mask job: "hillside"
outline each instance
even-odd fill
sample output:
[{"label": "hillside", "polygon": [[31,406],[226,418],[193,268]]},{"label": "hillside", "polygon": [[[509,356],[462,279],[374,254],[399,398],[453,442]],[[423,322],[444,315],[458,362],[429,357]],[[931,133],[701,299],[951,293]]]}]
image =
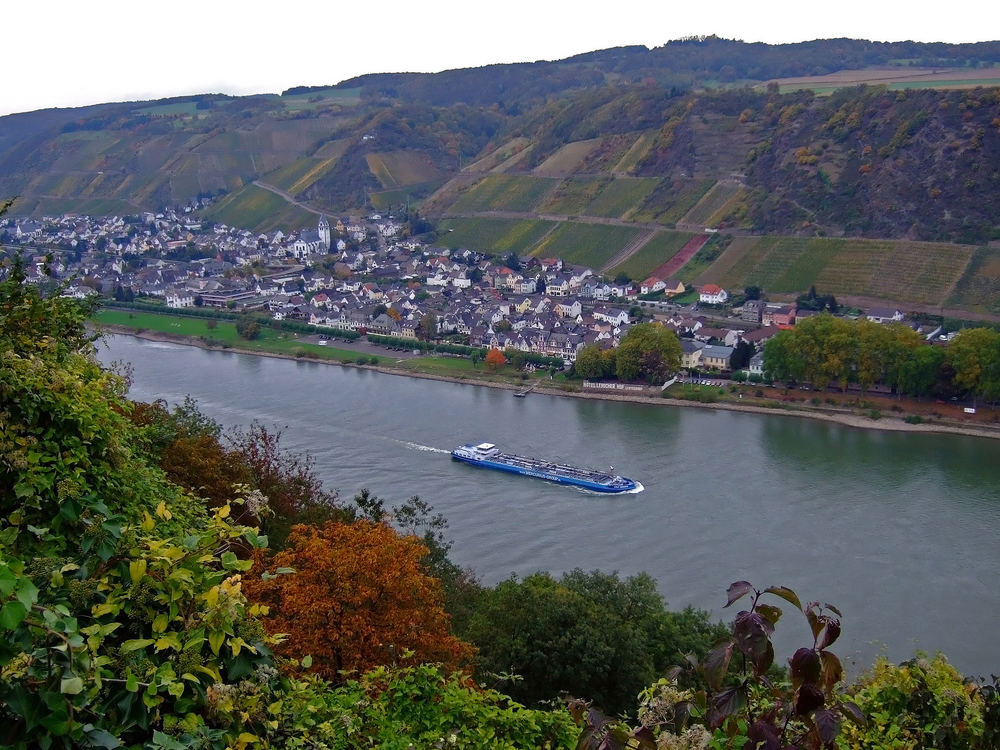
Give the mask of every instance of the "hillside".
[{"label": "hillside", "polygon": [[[206,197],[215,199],[207,218],[262,231],[310,224],[310,211],[341,215],[414,208],[430,218],[466,221],[464,237],[496,236],[497,225],[474,228],[476,221],[551,222],[546,233],[527,232],[520,240],[470,241],[476,249],[494,251],[510,246],[529,254],[557,253],[632,276],[670,261],[671,232],[692,234],[719,228],[728,239],[708,246],[718,260],[734,237],[842,238],[984,246],[1000,235],[1000,88],[1000,42],[959,45],[826,40],[790,45],[749,44],[710,37],[675,41],[658,48],[627,47],[598,51],[562,60],[420,74],[374,74],[322,88],[299,88],[276,95],[237,97],[212,95],[28,113],[0,118],[0,195],[16,195],[19,214],[129,214]],[[898,298],[941,306],[998,287],[992,256],[984,249],[973,264],[970,253],[930,254],[937,285]],[[697,265],[686,267],[687,281],[725,280],[737,285],[763,276],[730,256],[724,269],[700,251]],[[842,293],[864,295],[870,290],[845,285]]]}]

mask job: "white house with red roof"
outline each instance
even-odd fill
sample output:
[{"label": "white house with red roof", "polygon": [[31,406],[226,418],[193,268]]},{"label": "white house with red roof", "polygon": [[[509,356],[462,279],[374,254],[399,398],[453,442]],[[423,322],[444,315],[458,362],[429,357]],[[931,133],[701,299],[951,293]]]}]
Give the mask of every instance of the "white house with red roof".
[{"label": "white house with red roof", "polygon": [[661,279],[651,275],[640,284],[640,294],[647,294],[654,293],[663,289],[666,287],[666,283]]},{"label": "white house with red roof", "polygon": [[699,302],[709,304],[724,304],[728,299],[728,294],[726,290],[714,284],[706,284],[699,289]]}]

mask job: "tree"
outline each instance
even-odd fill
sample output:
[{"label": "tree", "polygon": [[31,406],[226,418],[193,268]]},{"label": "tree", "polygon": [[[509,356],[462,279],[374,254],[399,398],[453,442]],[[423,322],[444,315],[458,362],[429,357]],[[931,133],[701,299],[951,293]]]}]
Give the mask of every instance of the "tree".
[{"label": "tree", "polygon": [[337,495],[326,491],[315,473],[311,457],[291,454],[281,448],[282,432],[268,429],[256,421],[247,428],[235,428],[223,436],[221,425],[201,413],[194,399],[188,398],[170,412],[163,401],[146,404],[135,404],[130,415],[133,423],[141,427],[150,459],[161,467],[169,479],[207,502],[208,507],[218,507],[228,502],[237,486],[255,492],[256,502],[242,506],[233,512],[240,522],[259,527],[268,535],[271,548],[281,548],[291,527],[298,523],[320,523],[345,517]]},{"label": "tree", "polygon": [[507,361],[505,355],[498,349],[491,349],[486,355],[484,361],[487,367],[492,371],[496,371],[504,367]]},{"label": "tree", "polygon": [[755,347],[748,342],[741,340],[737,344],[730,358],[730,368],[734,371],[738,371],[747,367],[751,359],[755,353]]},{"label": "tree", "polygon": [[320,524],[343,517],[344,510],[340,507],[337,493],[327,491],[315,472],[314,462],[311,457],[289,453],[281,448],[282,432],[268,429],[259,422],[253,422],[247,429],[233,429],[226,437],[230,452],[235,455],[249,476],[249,485],[266,499],[267,512],[258,516],[256,523],[268,536],[271,549],[281,549],[292,526],[299,523]]},{"label": "tree", "polygon": [[[449,619],[442,606],[441,583],[421,570],[421,562],[429,551],[415,536],[402,536],[386,524],[361,519],[350,524],[328,523],[319,528],[300,524],[292,529],[287,548],[269,557],[259,556],[253,574],[244,583],[249,598],[270,608],[264,622],[271,632],[289,634],[290,640],[277,650],[290,656],[309,653],[314,670],[328,680],[342,681],[344,671],[365,671],[380,665],[442,662],[455,667],[473,654],[470,647],[448,633]],[[269,569],[277,569],[278,574],[259,575]]]},{"label": "tree", "polygon": [[949,344],[947,351],[947,359],[955,371],[954,382],[957,387],[989,400],[1000,398],[1000,333],[987,328],[969,328],[961,330]]},{"label": "tree", "polygon": [[[858,705],[844,697],[838,687],[843,678],[843,664],[829,647],[836,642],[841,632],[840,613],[833,605],[810,602],[803,606],[795,592],[781,585],[759,590],[746,581],[737,581],[729,586],[727,607],[752,592],[750,607],[737,613],[730,633],[718,640],[703,660],[689,659],[688,668],[695,666],[709,689],[698,694],[677,683],[678,669],[641,693],[640,726],[631,732],[591,710],[587,718],[587,731],[577,747],[590,750],[608,746],[601,739],[613,731],[624,745],[647,748],[666,747],[785,748],[789,750],[818,750],[839,747],[838,734],[848,721],[865,728],[867,721]],[[775,596],[803,612],[812,632],[812,644],[800,648],[788,659],[790,682],[775,673],[772,635],[783,610],[768,601],[760,602],[762,595]],[[880,725],[875,739],[882,740],[886,736]]]},{"label": "tree", "polygon": [[800,355],[793,345],[792,331],[780,331],[764,344],[764,368],[765,376],[770,379],[783,382],[792,381],[798,382],[803,378],[804,364]]},{"label": "tree", "polygon": [[522,371],[527,361],[525,353],[517,349],[506,349],[505,357],[515,371]]},{"label": "tree", "polygon": [[685,650],[705,654],[724,629],[710,624],[705,613],[688,610],[679,614],[667,612],[651,578],[644,574],[622,580],[615,574],[574,570],[558,580],[543,572],[518,580],[515,576],[482,593],[469,624],[468,637],[480,650],[476,668],[479,675],[514,672],[520,679],[510,685],[511,696],[531,704],[553,699],[562,693],[587,697],[605,710],[617,713],[631,706],[637,692],[671,664],[682,663]]},{"label": "tree", "polygon": [[682,355],[681,345],[673,331],[657,323],[641,323],[631,327],[618,348],[616,358],[616,374],[619,379],[629,381],[639,379],[644,379],[651,383],[662,382],[679,369]]},{"label": "tree", "polygon": [[744,288],[744,295],[746,300],[760,300],[762,291],[760,287],[755,285],[751,285]]},{"label": "tree", "polygon": [[240,572],[246,567],[231,550],[235,544],[261,544],[255,531],[230,523],[231,504],[209,513],[202,502],[186,494],[148,461],[142,428],[129,422],[125,379],[98,367],[85,326],[87,308],[67,298],[39,296],[16,269],[0,286],[0,390],[3,394],[0,479],[0,745],[13,748],[147,745],[168,723],[186,716],[188,736],[212,732],[225,744],[232,743],[252,720],[211,705],[211,692],[233,690],[240,677],[260,668],[273,669],[267,638],[240,591]]},{"label": "tree", "polygon": [[574,365],[576,374],[580,377],[585,379],[600,378],[604,376],[604,362],[602,348],[596,344],[592,344],[582,348],[578,354]]},{"label": "tree", "polygon": [[923,345],[912,351],[911,356],[905,359],[900,366],[897,379],[897,383],[899,391],[910,396],[919,397],[931,395],[946,357],[946,350],[937,346]]},{"label": "tree", "polygon": [[260,324],[252,317],[248,314],[244,313],[238,317],[235,324],[235,328],[238,335],[248,340],[253,340],[259,337],[261,332]]},{"label": "tree", "polygon": [[879,657],[873,666],[846,688],[847,695],[866,715],[878,718],[866,725],[844,724],[845,747],[869,748],[884,747],[886,737],[892,737],[895,745],[908,747],[973,748],[992,746],[985,736],[991,730],[995,733],[999,727],[988,727],[985,720],[989,709],[984,696],[996,696],[995,688],[987,691],[977,690],[940,653],[931,658],[921,654],[899,665],[892,664],[884,657]]},{"label": "tree", "polygon": [[344,509],[353,516],[351,520],[363,518],[376,523],[387,522],[401,534],[419,537],[429,551],[421,563],[423,571],[441,582],[444,607],[451,617],[454,630],[459,633],[467,621],[474,600],[482,588],[474,573],[455,564],[449,557],[452,544],[444,535],[448,525],[442,513],[434,514],[432,506],[418,496],[414,496],[400,505],[386,509],[384,501],[373,494],[367,489],[363,489],[353,499],[355,509]]},{"label": "tree", "polygon": [[438,317],[432,312],[427,312],[421,318],[417,326],[417,334],[419,339],[429,341],[436,337],[438,333]]}]

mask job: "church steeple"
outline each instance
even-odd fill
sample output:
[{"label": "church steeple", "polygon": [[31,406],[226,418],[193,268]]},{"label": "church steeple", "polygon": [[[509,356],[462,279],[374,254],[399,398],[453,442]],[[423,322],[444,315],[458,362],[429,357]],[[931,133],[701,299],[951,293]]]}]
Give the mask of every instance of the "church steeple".
[{"label": "church steeple", "polygon": [[321,215],[318,223],[317,230],[319,237],[325,246],[326,250],[331,249],[331,230],[330,225],[325,215]]}]

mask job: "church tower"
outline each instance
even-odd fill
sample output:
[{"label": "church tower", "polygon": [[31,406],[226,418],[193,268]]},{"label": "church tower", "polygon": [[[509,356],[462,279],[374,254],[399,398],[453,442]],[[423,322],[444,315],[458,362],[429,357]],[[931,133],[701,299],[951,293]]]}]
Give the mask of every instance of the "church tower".
[{"label": "church tower", "polygon": [[330,225],[325,215],[321,215],[318,223],[317,230],[320,239],[324,245],[326,250],[331,249],[331,230]]}]

